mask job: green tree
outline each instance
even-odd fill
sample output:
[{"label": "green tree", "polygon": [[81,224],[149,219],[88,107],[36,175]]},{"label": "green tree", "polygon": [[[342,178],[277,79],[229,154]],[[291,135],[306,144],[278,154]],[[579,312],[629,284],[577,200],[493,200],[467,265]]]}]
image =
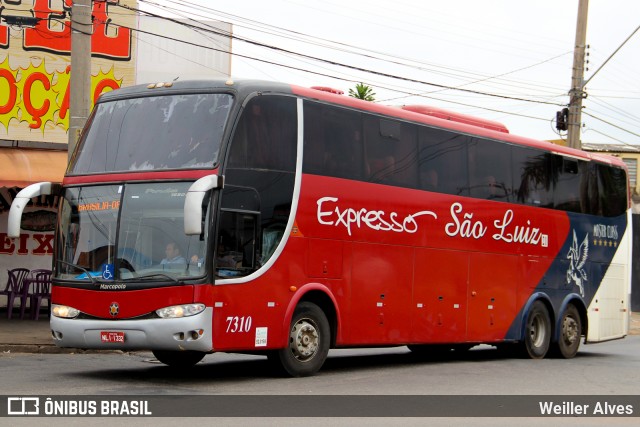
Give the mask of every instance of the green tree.
[{"label": "green tree", "polygon": [[373,88],[361,82],[361,83],[356,84],[355,89],[349,89],[349,96],[367,101],[375,101],[375,93],[373,92]]}]

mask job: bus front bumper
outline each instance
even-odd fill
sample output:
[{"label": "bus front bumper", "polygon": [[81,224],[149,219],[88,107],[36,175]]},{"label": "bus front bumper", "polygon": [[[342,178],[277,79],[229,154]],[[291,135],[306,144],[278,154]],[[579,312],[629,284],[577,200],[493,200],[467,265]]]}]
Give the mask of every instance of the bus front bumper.
[{"label": "bus front bumper", "polygon": [[68,319],[51,316],[50,325],[54,342],[59,347],[68,347],[84,349],[117,350],[169,350],[182,351],[187,350],[207,352],[212,352],[212,323],[213,309],[209,306],[201,313],[193,316],[178,318],[170,318],[119,320]]}]

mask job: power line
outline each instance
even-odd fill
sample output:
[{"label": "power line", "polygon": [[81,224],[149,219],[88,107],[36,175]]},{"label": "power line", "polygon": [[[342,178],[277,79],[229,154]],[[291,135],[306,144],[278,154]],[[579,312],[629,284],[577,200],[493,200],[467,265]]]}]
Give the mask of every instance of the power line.
[{"label": "power line", "polygon": [[[171,4],[178,4],[188,7],[224,16],[224,17],[254,25],[262,30],[256,30],[246,25],[234,24],[236,26],[254,31],[259,31],[280,37],[303,42],[368,58],[428,72],[457,78],[486,80],[488,78],[513,83],[520,83],[527,88],[535,86],[550,89],[555,91],[564,90],[534,83],[529,81],[525,82],[519,82],[507,79],[500,79],[494,76],[483,75],[479,73],[462,70],[436,64],[427,63],[382,52],[355,46],[341,42],[315,37],[299,32],[290,30],[249,19],[185,1],[175,0]],[[185,16],[183,10],[148,0],[140,0],[140,2],[175,13],[181,16]],[[438,71],[434,69],[424,68],[426,66],[449,71]],[[385,56],[383,58],[362,52],[369,52],[373,54]],[[189,12],[196,16],[205,17],[191,12]],[[398,61],[392,61],[387,58],[394,58]],[[188,18],[194,22],[198,21]],[[409,63],[420,65],[417,66]]]},{"label": "power line", "polygon": [[628,133],[635,136],[640,137],[640,134],[632,132],[608,121],[595,116],[585,111],[582,113],[593,118],[609,125],[624,132]]},{"label": "power line", "polygon": [[622,140],[611,136],[600,131],[592,128],[588,128],[588,131],[594,132],[604,136],[620,143],[626,146],[637,148],[637,145],[628,143],[628,142]]},{"label": "power line", "polygon": [[[538,62],[534,64],[514,70],[497,75],[488,77],[470,82],[463,84],[466,85],[480,83],[486,81],[491,80],[521,71],[532,68],[534,67],[553,60],[571,53],[570,51],[561,54],[553,57],[543,61]],[[402,97],[392,98],[386,100],[392,100],[401,99]],[[435,93],[440,91],[429,92],[431,93]],[[461,84],[458,88],[462,86]],[[419,95],[418,93],[414,95]]]},{"label": "power line", "polygon": [[636,123],[632,123],[627,121],[621,121],[628,124],[632,126],[640,126],[640,117],[633,115],[626,111],[616,107],[602,100],[598,99],[598,97],[591,97],[588,98],[596,104],[601,106],[621,116],[623,116],[631,120]]},{"label": "power line", "polygon": [[[446,85],[397,75],[373,70],[326,59],[286,49],[260,42],[251,40],[243,37],[233,36],[233,40],[238,40],[252,45],[291,55],[357,71],[363,72],[383,77],[445,89],[486,96],[519,101],[558,106],[563,106],[564,104],[541,101],[505,95],[496,94]],[[214,29],[200,27],[182,22],[172,18],[162,16],[124,5],[118,4],[118,6],[127,9],[159,18],[181,25],[191,28],[196,28],[200,30],[210,32],[221,36],[225,36],[224,32]],[[263,62],[312,73],[327,76],[326,74],[311,71],[285,65],[253,57],[232,53],[230,54]],[[205,48],[210,48],[205,46],[166,36],[147,32],[149,34],[188,44]],[[135,29],[112,23],[112,25],[117,25],[124,28],[128,28],[133,31],[139,31]]]}]

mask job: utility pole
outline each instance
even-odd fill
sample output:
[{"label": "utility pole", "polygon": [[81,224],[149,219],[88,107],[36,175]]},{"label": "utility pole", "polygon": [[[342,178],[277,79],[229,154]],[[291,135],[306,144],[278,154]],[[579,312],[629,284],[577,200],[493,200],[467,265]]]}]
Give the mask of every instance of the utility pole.
[{"label": "utility pole", "polygon": [[92,17],[92,0],[73,0],[71,15],[71,61],[69,111],[70,115],[68,137],[68,155],[70,160],[82,130],[90,112],[91,100],[91,36],[93,32]]},{"label": "utility pole", "polygon": [[579,0],[578,12],[574,53],[574,57],[571,88],[569,92],[570,97],[568,119],[568,146],[574,148],[581,149],[581,144],[580,134],[582,122],[581,124],[582,101],[586,96],[584,89],[584,72],[586,41],[588,6],[588,0]]}]

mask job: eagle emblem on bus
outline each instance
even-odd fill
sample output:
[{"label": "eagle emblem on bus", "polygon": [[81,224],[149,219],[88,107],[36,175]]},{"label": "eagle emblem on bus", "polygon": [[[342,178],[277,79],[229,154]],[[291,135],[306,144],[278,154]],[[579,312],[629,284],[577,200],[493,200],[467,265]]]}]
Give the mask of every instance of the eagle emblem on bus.
[{"label": "eagle emblem on bus", "polygon": [[584,284],[587,280],[587,275],[585,267],[588,258],[589,246],[589,235],[587,234],[581,244],[578,245],[578,239],[575,230],[573,230],[573,242],[568,252],[567,257],[570,261],[566,276],[567,284],[571,284],[574,283],[579,289],[580,295],[584,297]]}]

